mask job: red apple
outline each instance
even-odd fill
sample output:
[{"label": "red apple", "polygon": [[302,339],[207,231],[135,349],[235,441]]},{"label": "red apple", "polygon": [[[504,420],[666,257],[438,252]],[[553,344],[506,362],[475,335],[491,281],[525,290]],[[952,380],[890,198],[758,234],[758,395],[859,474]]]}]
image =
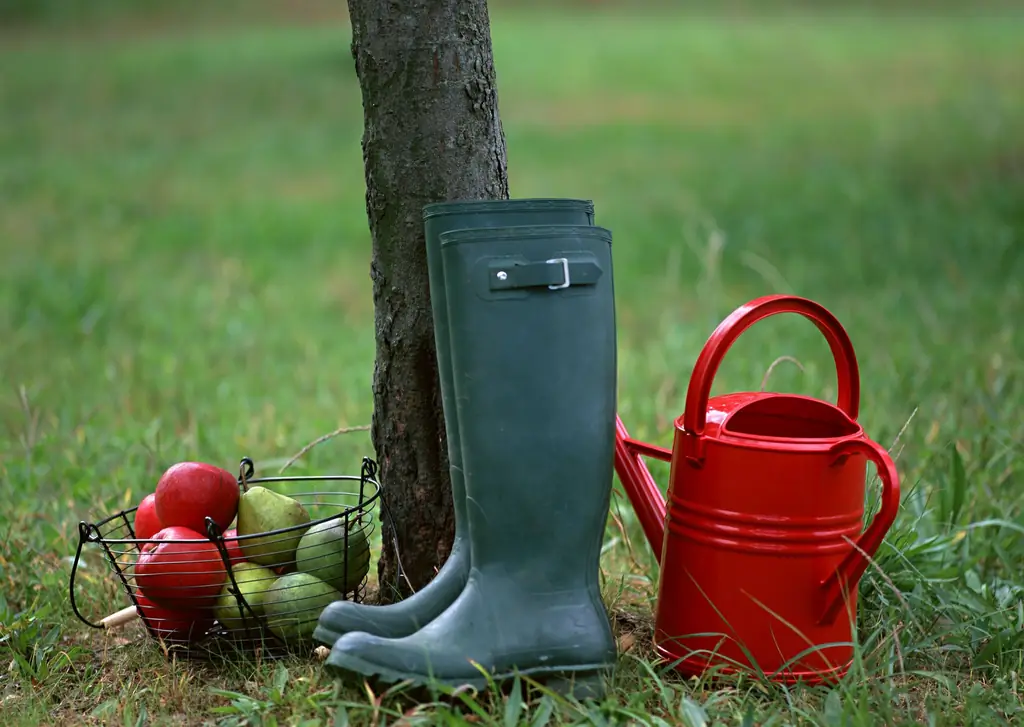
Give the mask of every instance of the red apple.
[{"label": "red apple", "polygon": [[165,640],[178,640],[195,638],[202,635],[205,631],[213,625],[214,620],[210,612],[169,609],[157,605],[140,593],[135,596],[138,602],[136,609],[145,618],[156,637]]},{"label": "red apple", "polygon": [[[196,531],[178,526],[169,526],[152,536],[157,542],[153,548],[141,554],[134,568],[136,583],[143,594],[156,605],[175,610],[195,611],[212,606],[227,577],[225,566],[216,545]],[[180,540],[193,540],[199,542],[174,542]]]},{"label": "red apple", "polygon": [[233,528],[224,532],[223,536],[225,541],[225,546],[228,554],[229,560],[232,565],[245,561],[245,557],[240,548],[237,538],[237,530]]},{"label": "red apple", "polygon": [[164,472],[157,485],[155,493],[156,513],[164,526],[180,526],[206,534],[205,517],[210,516],[222,530],[226,529],[236,515],[239,499],[239,488],[236,478],[224,469],[209,464],[190,462],[181,462],[172,466]]},{"label": "red apple", "polygon": [[136,510],[133,525],[136,539],[144,540],[150,538],[156,533],[164,527],[156,513],[156,503],[155,492],[146,496],[141,502]]}]

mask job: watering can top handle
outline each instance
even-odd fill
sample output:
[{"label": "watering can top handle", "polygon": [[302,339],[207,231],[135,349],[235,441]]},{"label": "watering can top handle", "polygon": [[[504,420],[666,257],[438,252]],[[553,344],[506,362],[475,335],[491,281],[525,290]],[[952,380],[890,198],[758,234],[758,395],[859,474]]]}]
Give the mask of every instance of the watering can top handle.
[{"label": "watering can top handle", "polygon": [[738,308],[719,324],[707,341],[695,365],[688,388],[684,416],[684,429],[691,434],[701,436],[705,427],[708,402],[714,377],[725,354],[740,335],[753,324],[767,317],[782,313],[797,313],[811,320],[827,339],[836,364],[838,387],[838,408],[854,420],[858,418],[860,393],[859,371],[853,346],[845,330],[835,316],[820,304],[802,297],[790,295],[771,295],[754,299]]}]

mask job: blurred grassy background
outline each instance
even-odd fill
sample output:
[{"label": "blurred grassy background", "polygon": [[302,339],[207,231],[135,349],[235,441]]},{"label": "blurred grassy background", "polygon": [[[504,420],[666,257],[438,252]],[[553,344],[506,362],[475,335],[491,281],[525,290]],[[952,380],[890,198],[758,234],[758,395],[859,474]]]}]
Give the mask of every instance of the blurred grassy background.
[{"label": "blurred grassy background", "polygon": [[[672,418],[681,413],[690,369],[707,335],[729,310],[762,293],[791,292],[818,299],[844,321],[858,350],[863,382],[862,423],[886,447],[905,426],[898,448],[905,508],[895,535],[953,534],[972,521],[1021,518],[1024,273],[1024,15],[1018,3],[849,3],[632,4],[628,3],[494,3],[491,21],[513,196],[575,196],[595,199],[598,223],[613,230],[620,350],[620,411],[632,433],[668,445]],[[370,420],[373,334],[361,150],[362,111],[342,2],[266,0],[138,3],[0,1],[0,495],[1,582],[8,614],[48,612],[41,622],[79,633],[68,615],[66,587],[77,522],[138,502],[172,461],[197,457],[231,467],[250,454],[269,472],[315,436]],[[807,321],[782,317],[760,323],[733,347],[714,390],[754,389],[775,357],[796,356],[805,370],[784,363],[772,375],[770,388],[833,397],[834,376],[826,345]],[[1024,567],[1024,548],[1001,533],[962,552],[956,570],[992,583]],[[357,471],[370,439],[360,432],[314,449],[294,471]],[[114,582],[96,569],[84,582],[83,605],[96,617],[122,603]],[[629,570],[643,599],[657,573],[643,547],[633,565],[619,543],[607,556],[610,572]],[[949,497],[952,445],[966,466],[966,505],[953,514],[935,504]],[[878,616],[885,602],[868,575],[864,610]],[[624,504],[618,509],[636,546],[642,536]]]}]

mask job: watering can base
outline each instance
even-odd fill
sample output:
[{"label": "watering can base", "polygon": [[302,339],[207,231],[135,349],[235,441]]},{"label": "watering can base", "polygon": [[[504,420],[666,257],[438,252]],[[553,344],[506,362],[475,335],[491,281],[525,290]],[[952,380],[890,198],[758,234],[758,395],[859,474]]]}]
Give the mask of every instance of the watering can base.
[{"label": "watering can base", "polygon": [[[672,665],[673,670],[687,677],[719,679],[736,677],[742,674],[756,676],[758,672],[752,667],[736,667],[735,660],[723,659],[719,660],[703,659],[693,655],[687,656],[671,652],[660,644],[655,644],[655,650],[664,662]],[[765,677],[770,681],[778,684],[791,685],[802,683],[812,686],[838,683],[847,674],[852,663],[852,659],[844,663],[830,668],[818,670],[789,670],[766,673]]]}]

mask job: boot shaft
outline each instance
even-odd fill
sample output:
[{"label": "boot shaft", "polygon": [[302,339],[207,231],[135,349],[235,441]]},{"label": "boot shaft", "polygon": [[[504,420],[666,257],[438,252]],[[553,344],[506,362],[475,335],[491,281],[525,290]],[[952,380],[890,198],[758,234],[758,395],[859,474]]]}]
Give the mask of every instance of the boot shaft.
[{"label": "boot shaft", "polygon": [[[591,200],[547,198],[506,200],[462,200],[424,205],[423,213],[431,305],[441,393],[446,422],[450,464],[457,470],[461,467],[462,459],[458,423],[452,399],[454,395],[450,364],[445,275],[440,246],[440,234],[454,229],[504,227],[522,225],[593,225],[594,206]],[[452,472],[453,486],[461,489],[461,472]],[[457,528],[460,523],[457,512]]]},{"label": "boot shaft", "polygon": [[[428,204],[423,207],[424,226],[431,302],[438,358],[446,367],[448,358],[447,309],[444,269],[440,245],[440,234],[457,229],[492,228],[531,225],[594,225],[594,206],[592,201],[577,199],[537,198],[506,200],[463,200]],[[442,381],[442,386],[450,386],[450,379]]]},{"label": "boot shaft", "polygon": [[[490,228],[530,225],[594,225],[594,206],[592,200],[547,198],[506,200],[462,200],[424,205],[423,214],[431,299],[435,326],[443,326],[447,314],[443,267],[440,246],[440,234],[457,229]],[[447,357],[447,351],[438,354]]]},{"label": "boot shaft", "polygon": [[600,550],[608,511],[613,472],[616,390],[616,334],[610,232],[598,226],[536,226],[455,230],[440,235],[445,274],[453,375],[461,434],[474,567],[484,572],[494,568],[523,572],[540,592],[585,585],[596,587]]}]

